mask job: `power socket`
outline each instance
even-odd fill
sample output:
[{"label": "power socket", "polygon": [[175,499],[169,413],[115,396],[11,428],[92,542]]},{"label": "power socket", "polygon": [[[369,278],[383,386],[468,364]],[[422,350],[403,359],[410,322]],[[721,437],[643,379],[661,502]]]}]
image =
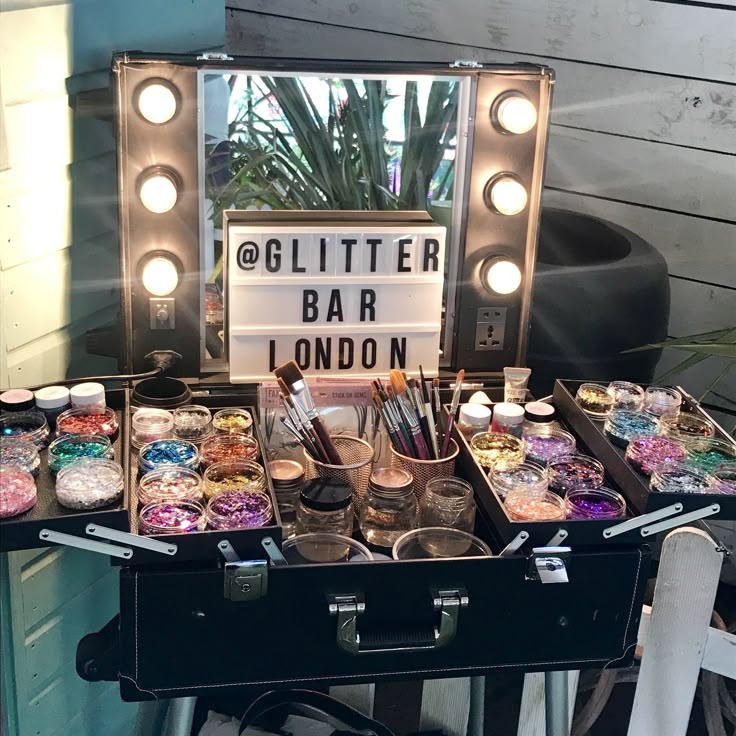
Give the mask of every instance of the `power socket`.
[{"label": "power socket", "polygon": [[503,307],[483,307],[478,309],[476,324],[475,351],[500,351],[504,349],[504,343],[506,324],[507,308]]}]

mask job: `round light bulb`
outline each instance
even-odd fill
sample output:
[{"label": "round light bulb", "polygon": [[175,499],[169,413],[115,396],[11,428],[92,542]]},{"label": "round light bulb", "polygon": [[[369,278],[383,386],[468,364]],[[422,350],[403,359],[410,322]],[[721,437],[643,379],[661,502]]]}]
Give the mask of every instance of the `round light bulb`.
[{"label": "round light bulb", "polygon": [[178,271],[175,264],[169,259],[161,256],[156,256],[147,262],[143,269],[142,276],[142,281],[145,288],[148,292],[155,296],[162,297],[169,295],[177,287],[179,278]]},{"label": "round light bulb", "polygon": [[176,203],[178,194],[176,185],[171,177],[162,173],[155,173],[145,178],[141,184],[139,193],[141,201],[148,210],[154,213],[164,213],[170,211]]},{"label": "round light bulb", "polygon": [[163,124],[172,119],[177,109],[177,99],[174,90],[167,84],[159,82],[150,82],[139,91],[137,102],[139,112],[145,119],[154,124]]},{"label": "round light bulb", "polygon": [[498,123],[505,131],[515,134],[522,134],[527,132],[535,126],[537,119],[537,112],[533,103],[525,97],[515,95],[511,95],[503,98],[497,106],[496,112],[496,116]]},{"label": "round light bulb", "polygon": [[522,280],[522,275],[518,266],[514,263],[508,260],[502,259],[497,259],[484,271],[484,277],[487,287],[492,291],[499,294],[511,294],[519,288]]},{"label": "round light bulb", "polygon": [[511,176],[501,176],[492,183],[490,189],[490,200],[492,205],[500,214],[507,215],[515,215],[519,213],[526,207],[528,199],[525,187],[515,178]]}]

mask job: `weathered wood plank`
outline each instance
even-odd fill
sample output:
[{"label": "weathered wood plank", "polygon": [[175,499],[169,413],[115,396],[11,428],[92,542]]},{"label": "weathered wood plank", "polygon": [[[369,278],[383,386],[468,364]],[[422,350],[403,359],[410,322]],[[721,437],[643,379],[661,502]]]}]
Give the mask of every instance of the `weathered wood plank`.
[{"label": "weathered wood plank", "polygon": [[446,62],[456,59],[466,59],[489,63],[511,63],[521,61],[549,64],[556,71],[556,82],[551,120],[557,124],[736,154],[736,88],[726,84],[625,70],[546,57],[501,51],[419,38],[403,38],[380,32],[347,28],[336,29],[319,23],[229,9],[227,17],[226,30],[226,48],[231,54],[354,59],[383,59]]},{"label": "weathered wood plank", "polygon": [[[409,4],[398,4],[393,0],[359,0],[349,3],[320,0],[304,3],[299,0],[227,0],[227,6],[355,28],[371,29],[416,38],[424,38],[509,51],[521,51],[540,55],[671,74],[733,82],[736,66],[736,20],[734,12],[635,0],[623,4],[599,0],[492,0],[480,4],[475,0],[460,0],[450,3],[439,0],[417,0]],[[335,36],[341,31],[332,29]]]},{"label": "weathered wood plank", "polygon": [[736,328],[736,290],[672,278],[670,279],[671,299],[669,334],[676,336],[689,335],[732,326]]},{"label": "weathered wood plank", "polygon": [[580,194],[546,189],[543,194],[543,205],[583,213],[606,220],[630,230],[654,246],[666,259],[670,274],[696,279],[726,286],[736,287],[736,225],[686,215],[660,211],[637,205],[603,200]]}]

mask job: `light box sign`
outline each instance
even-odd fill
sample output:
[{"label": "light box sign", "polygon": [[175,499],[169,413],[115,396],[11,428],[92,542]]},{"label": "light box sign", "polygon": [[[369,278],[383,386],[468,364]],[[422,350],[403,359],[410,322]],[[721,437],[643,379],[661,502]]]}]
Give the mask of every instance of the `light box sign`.
[{"label": "light box sign", "polygon": [[[272,379],[273,368],[293,359],[308,378],[323,375],[356,377],[387,376],[390,369],[416,371],[420,363],[428,376],[438,373],[444,262],[445,228],[434,224],[426,213],[393,213],[390,221],[385,213],[320,213],[318,225],[312,213],[272,213],[258,213],[266,218],[259,222],[248,221],[255,213],[228,212],[226,217],[227,299],[230,378],[232,382],[257,382]],[[354,214],[358,222],[345,217]],[[324,219],[331,214],[340,219]]]}]

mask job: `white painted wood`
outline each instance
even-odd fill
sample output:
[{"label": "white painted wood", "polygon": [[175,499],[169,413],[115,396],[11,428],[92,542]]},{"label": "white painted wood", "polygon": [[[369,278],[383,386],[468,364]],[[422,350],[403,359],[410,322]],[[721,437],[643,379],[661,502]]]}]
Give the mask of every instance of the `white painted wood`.
[{"label": "white painted wood", "polygon": [[442,0],[418,0],[406,6],[406,12],[397,12],[396,0],[359,0],[349,3],[320,0],[304,3],[300,0],[228,0],[228,6],[356,28],[363,28],[404,35],[410,38],[424,38],[509,51],[514,51],[664,73],[732,82],[736,73],[736,19],[733,12],[636,0],[620,3],[597,0],[490,0],[480,4],[475,0],[456,0],[450,4]]},{"label": "white painted wood", "polygon": [[[546,732],[545,713],[545,678],[544,673],[527,673],[524,678],[519,724],[517,730],[517,736],[545,736]],[[579,671],[568,671],[569,721],[571,725],[576,701],[579,676]]]},{"label": "white painted wood", "polygon": [[736,89],[730,85],[613,68],[539,56],[416,38],[404,38],[386,33],[348,28],[337,29],[319,23],[229,9],[227,14],[226,47],[231,54],[359,59],[383,59],[448,62],[458,58],[490,63],[512,63],[520,61],[549,64],[556,73],[552,118],[554,123],[621,135],[736,154]]},{"label": "white painted wood", "polygon": [[722,560],[710,536],[694,528],[682,528],[669,533],[663,544],[652,609],[649,636],[644,649],[628,734],[632,736],[685,736],[698,678],[702,663]]},{"label": "white painted wood", "polygon": [[546,189],[543,194],[543,205],[579,212],[604,219],[629,229],[651,244],[664,256],[671,274],[728,286],[736,287],[736,225],[676,213],[659,211],[637,205],[603,200],[581,194]]},{"label": "white painted wood", "polygon": [[0,172],[10,168],[10,161],[7,137],[7,124],[5,111],[2,94],[2,88],[0,84]]},{"label": "white painted wood", "polygon": [[736,679],[736,635],[712,628],[709,630],[702,662],[702,667],[707,670],[731,679]]}]

